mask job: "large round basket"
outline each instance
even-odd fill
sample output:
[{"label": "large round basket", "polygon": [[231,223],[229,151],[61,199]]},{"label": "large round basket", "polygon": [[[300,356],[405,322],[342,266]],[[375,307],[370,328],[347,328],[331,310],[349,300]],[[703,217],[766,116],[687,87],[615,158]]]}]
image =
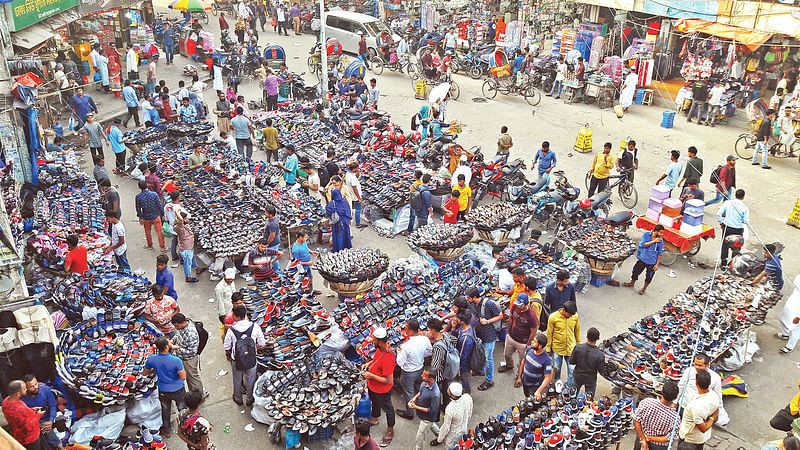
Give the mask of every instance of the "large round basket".
[{"label": "large round basket", "polygon": [[594,258],[590,257],[586,257],[586,259],[589,264],[591,272],[596,275],[606,276],[610,276],[613,272],[615,266],[622,263],[622,261],[611,261],[601,260]]},{"label": "large round basket", "polygon": [[344,297],[354,297],[371,289],[376,279],[375,277],[374,279],[351,283],[346,283],[329,281],[329,287],[335,292]]},{"label": "large round basket", "polygon": [[453,260],[461,256],[464,252],[464,247],[459,247],[443,250],[430,250],[426,249],[426,251],[434,260],[444,262],[448,262]]},{"label": "large round basket", "polygon": [[499,239],[495,240],[496,239],[492,236],[492,232],[479,229],[476,228],[476,233],[478,238],[483,241],[487,242],[496,247],[504,247],[510,242],[510,238],[508,238],[510,231],[504,230],[502,232]]}]

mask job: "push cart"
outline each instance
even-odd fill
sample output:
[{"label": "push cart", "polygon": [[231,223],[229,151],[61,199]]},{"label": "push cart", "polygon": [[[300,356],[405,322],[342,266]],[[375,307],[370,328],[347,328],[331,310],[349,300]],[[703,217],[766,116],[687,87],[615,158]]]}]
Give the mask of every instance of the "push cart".
[{"label": "push cart", "polygon": [[584,101],[587,105],[598,101],[598,106],[602,109],[610,107],[613,105],[614,97],[617,89],[612,85],[606,85],[587,81],[585,84]]},{"label": "push cart", "polygon": [[[703,224],[701,233],[694,235],[688,235],[674,228],[665,227],[663,236],[664,244],[664,251],[661,257],[660,264],[667,266],[672,265],[677,259],[680,254],[696,255],[700,250],[702,241],[711,238],[715,238],[715,228]],[[645,216],[640,216],[636,222],[636,228],[648,231],[652,230],[659,223]]]}]

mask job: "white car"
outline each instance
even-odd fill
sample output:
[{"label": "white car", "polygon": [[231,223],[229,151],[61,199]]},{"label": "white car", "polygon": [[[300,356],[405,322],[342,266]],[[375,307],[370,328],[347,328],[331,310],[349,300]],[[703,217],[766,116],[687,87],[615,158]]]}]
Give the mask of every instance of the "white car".
[{"label": "white car", "polygon": [[326,38],[336,38],[342,46],[343,51],[354,54],[358,54],[358,44],[362,35],[366,36],[369,58],[376,56],[379,45],[379,40],[391,36],[394,42],[399,41],[399,36],[394,35],[386,24],[379,19],[368,15],[353,12],[333,10],[326,13],[325,28]]}]

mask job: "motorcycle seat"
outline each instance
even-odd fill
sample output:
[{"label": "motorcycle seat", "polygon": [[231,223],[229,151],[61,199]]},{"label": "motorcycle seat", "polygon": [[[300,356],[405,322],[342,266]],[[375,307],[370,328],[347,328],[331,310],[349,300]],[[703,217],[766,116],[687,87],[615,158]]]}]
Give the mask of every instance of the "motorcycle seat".
[{"label": "motorcycle seat", "polygon": [[548,184],[548,180],[544,177],[540,177],[537,181],[531,188],[531,193],[536,193],[540,191],[544,186]]},{"label": "motorcycle seat", "polygon": [[607,199],[611,196],[611,192],[601,192],[596,194],[589,198],[593,209],[597,209],[604,204]]},{"label": "motorcycle seat", "polygon": [[605,221],[613,226],[618,226],[630,222],[634,214],[630,211],[621,211],[610,214],[606,217]]}]

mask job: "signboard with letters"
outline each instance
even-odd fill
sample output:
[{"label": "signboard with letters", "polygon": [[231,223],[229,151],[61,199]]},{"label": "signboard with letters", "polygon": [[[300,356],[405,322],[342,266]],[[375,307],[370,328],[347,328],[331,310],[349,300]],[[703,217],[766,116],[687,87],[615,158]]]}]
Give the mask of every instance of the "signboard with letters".
[{"label": "signboard with letters", "polygon": [[7,15],[11,19],[9,24],[11,31],[18,31],[74,7],[78,5],[79,0],[15,0],[10,3],[5,4]]}]

